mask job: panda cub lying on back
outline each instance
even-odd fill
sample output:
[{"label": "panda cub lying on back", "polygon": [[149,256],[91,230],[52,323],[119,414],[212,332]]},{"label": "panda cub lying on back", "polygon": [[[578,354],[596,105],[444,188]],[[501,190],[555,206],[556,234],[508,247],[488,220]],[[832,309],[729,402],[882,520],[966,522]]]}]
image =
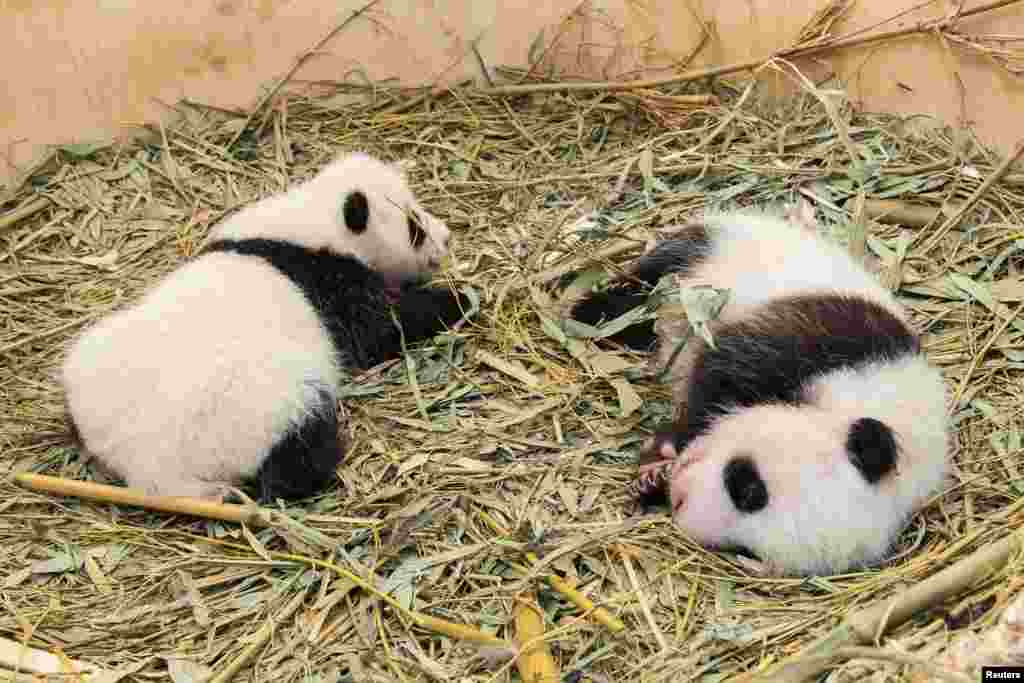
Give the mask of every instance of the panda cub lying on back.
[{"label": "panda cub lying on back", "polygon": [[417,202],[398,168],[359,152],[335,159],[309,181],[248,206],[214,228],[211,241],[198,257],[170,274],[135,304],[107,317],[73,341],[61,370],[70,428],[78,444],[105,470],[152,494],[218,498],[226,486],[256,480],[259,500],[304,498],[329,484],[344,450],[337,399],[344,369],[365,369],[401,352],[401,337],[389,310],[392,306],[407,343],[431,337],[462,318],[463,299],[446,288],[416,288],[417,282],[435,272],[448,250],[449,230]]},{"label": "panda cub lying on back", "polygon": [[[705,285],[732,290],[711,329],[715,348],[694,336],[676,357],[669,372],[676,412],[673,422],[657,432],[641,454],[641,493],[652,497],[667,492],[675,525],[696,541],[710,547],[744,550],[762,560],[770,571],[783,574],[838,573],[882,561],[914,511],[942,485],[947,468],[948,441],[944,381],[928,362],[900,304],[842,248],[818,236],[812,208],[806,207],[785,218],[764,213],[717,214],[685,226],[639,259],[627,276],[570,304],[573,319],[593,325],[616,317],[645,302],[649,290],[666,274],[682,286]],[[636,324],[609,338],[642,351],[655,346],[654,366],[664,368],[687,327],[686,315],[659,311],[658,320]]]}]

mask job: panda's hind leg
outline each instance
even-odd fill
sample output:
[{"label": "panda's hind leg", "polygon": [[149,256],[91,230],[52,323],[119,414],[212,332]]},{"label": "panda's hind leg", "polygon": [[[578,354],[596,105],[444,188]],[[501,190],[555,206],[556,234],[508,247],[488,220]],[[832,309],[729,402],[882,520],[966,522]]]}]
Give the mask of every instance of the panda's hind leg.
[{"label": "panda's hind leg", "polygon": [[[700,224],[688,224],[673,233],[670,238],[656,244],[652,249],[635,261],[628,276],[617,280],[604,290],[590,293],[575,304],[569,314],[572,319],[594,326],[604,321],[612,320],[645,303],[651,291],[663,276],[673,273],[685,273],[695,267],[702,257],[708,245],[706,229]],[[613,341],[635,350],[646,351],[653,347],[657,338],[654,322],[649,320],[635,324],[609,337]]]},{"label": "panda's hind leg", "polygon": [[[595,327],[603,321],[610,321],[647,302],[647,291],[631,288],[616,291],[612,289],[591,293],[572,308],[570,315],[572,319]],[[612,341],[634,350],[646,351],[652,348],[656,340],[654,322],[649,320],[637,323],[608,337]]]},{"label": "panda's hind leg", "polygon": [[278,498],[289,500],[307,498],[325,489],[335,479],[335,470],[347,451],[347,442],[339,436],[339,427],[343,419],[339,414],[336,397],[328,391],[320,391],[320,406],[309,412],[300,422],[272,447],[270,454],[261,465],[254,478],[260,503],[266,503]]}]

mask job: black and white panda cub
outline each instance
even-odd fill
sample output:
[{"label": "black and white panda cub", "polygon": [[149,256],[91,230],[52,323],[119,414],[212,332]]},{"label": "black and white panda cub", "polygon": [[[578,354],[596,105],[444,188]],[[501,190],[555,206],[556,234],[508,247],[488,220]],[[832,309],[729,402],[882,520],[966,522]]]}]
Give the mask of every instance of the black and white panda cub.
[{"label": "black and white panda cub", "polygon": [[[928,362],[900,304],[841,247],[819,236],[812,209],[805,203],[784,216],[763,212],[707,214],[655,246],[612,286],[566,303],[570,317],[593,326],[646,302],[647,292],[666,274],[683,286],[704,285],[731,290],[729,299],[711,325],[715,348],[694,336],[674,360],[669,372],[676,412],[673,422],[657,432],[641,454],[641,493],[669,495],[674,523],[694,540],[709,547],[743,549],[762,560],[770,572],[781,574],[837,573],[883,560],[912,513],[941,487],[948,465],[949,441],[944,378]],[[610,338],[631,348],[645,350],[656,346],[653,367],[664,368],[688,325],[684,315],[663,307],[655,322],[637,323]]]},{"label": "black and white panda cub", "polygon": [[400,169],[363,153],[353,153],[336,158],[311,179],[284,192],[253,203],[215,227],[207,246],[198,257],[174,271],[133,305],[106,317],[73,341],[61,369],[69,424],[74,439],[100,468],[151,494],[220,499],[224,486],[256,481],[260,501],[307,497],[329,484],[346,447],[336,400],[345,369],[364,369],[400,353],[402,340],[389,310],[391,306],[408,343],[428,338],[460,320],[469,303],[448,288],[419,288],[417,283],[435,272],[448,251],[449,229],[417,202]]}]

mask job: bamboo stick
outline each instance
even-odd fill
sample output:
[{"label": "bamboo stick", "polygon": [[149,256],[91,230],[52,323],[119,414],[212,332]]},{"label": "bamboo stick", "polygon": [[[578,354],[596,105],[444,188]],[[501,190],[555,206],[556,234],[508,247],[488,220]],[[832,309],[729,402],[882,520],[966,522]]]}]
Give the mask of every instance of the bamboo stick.
[{"label": "bamboo stick", "polygon": [[31,490],[65,496],[72,496],[95,501],[137,507],[164,512],[187,515],[236,523],[243,523],[253,526],[270,526],[272,511],[248,506],[216,502],[193,498],[149,495],[135,489],[31,473],[21,473],[13,477],[17,483]]},{"label": "bamboo stick", "polygon": [[769,674],[759,675],[749,674],[737,680],[743,683],[804,683],[820,675],[842,658],[844,647],[870,644],[885,633],[901,625],[916,614],[956,595],[1005,566],[1017,552],[1024,550],[1024,531],[1017,530],[1009,536],[978,550],[968,557],[885,601],[880,602],[854,614],[830,633],[811,644],[801,653]]},{"label": "bamboo stick", "polygon": [[516,663],[520,676],[524,683],[554,683],[560,680],[559,670],[548,645],[544,640],[544,624],[543,615],[533,602],[528,603],[522,600],[517,600],[513,613],[516,630],[515,641],[520,650],[517,657]]}]

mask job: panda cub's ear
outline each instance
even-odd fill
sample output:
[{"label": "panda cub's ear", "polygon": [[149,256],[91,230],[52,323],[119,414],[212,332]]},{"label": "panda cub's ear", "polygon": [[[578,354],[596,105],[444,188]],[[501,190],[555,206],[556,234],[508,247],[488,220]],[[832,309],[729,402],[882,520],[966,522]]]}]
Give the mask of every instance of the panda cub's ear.
[{"label": "panda cub's ear", "polygon": [[885,423],[875,419],[864,417],[853,422],[848,433],[846,445],[847,454],[851,462],[858,470],[869,484],[875,484],[895,469],[898,455],[898,447],[894,433]]},{"label": "panda cub's ear", "polygon": [[348,194],[345,198],[342,212],[345,225],[347,229],[356,234],[361,234],[367,229],[369,218],[369,203],[366,194],[360,190],[354,190]]}]

